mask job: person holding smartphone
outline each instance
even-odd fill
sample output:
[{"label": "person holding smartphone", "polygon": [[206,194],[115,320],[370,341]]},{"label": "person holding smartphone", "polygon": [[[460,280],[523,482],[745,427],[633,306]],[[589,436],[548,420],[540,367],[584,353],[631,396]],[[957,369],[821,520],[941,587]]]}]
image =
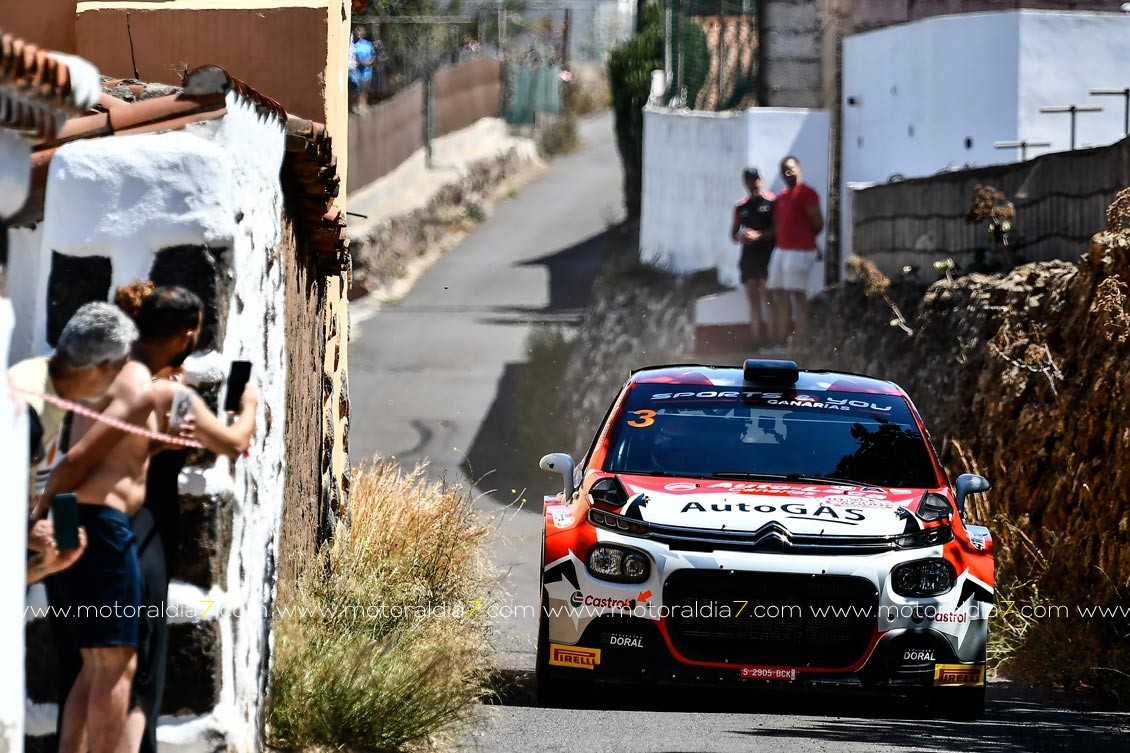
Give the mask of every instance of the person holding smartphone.
[{"label": "person holding smartphone", "polygon": [[[168,417],[170,433],[193,439],[215,454],[236,458],[248,450],[255,428],[259,394],[253,384],[247,384],[228,413],[229,423],[216,416],[195,391],[180,382],[184,361],[197,349],[204,320],[204,305],[198,295],[180,286],[155,287],[151,282],[136,282],[118,290],[115,302],[136,322],[140,335],[133,349],[133,358],[146,366],[156,377],[153,384],[158,413]],[[155,445],[146,481],[145,502],[133,517],[133,529],[138,541],[142,581],[142,604],[146,607],[165,604],[170,577],[177,564],[180,524],[178,477],[188,452],[179,446]],[[168,628],[163,608],[143,611],[160,615],[142,617],[138,664],[125,734],[127,745],[122,750],[156,753],[156,728],[165,684]]]}]

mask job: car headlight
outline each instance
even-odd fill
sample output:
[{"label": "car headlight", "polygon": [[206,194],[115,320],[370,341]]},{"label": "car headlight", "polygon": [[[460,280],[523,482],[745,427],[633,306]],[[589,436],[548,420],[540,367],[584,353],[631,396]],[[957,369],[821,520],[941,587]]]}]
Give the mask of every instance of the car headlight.
[{"label": "car headlight", "polygon": [[636,550],[608,544],[596,544],[589,552],[587,560],[588,569],[595,576],[601,579],[629,583],[636,583],[646,581],[650,574],[650,562],[646,554]]},{"label": "car headlight", "polygon": [[935,558],[914,561],[896,566],[892,572],[892,583],[894,591],[901,596],[910,597],[922,597],[937,596],[947,592],[953,587],[955,576],[954,568],[944,559]]},{"label": "car headlight", "polygon": [[934,493],[926,493],[918,509],[918,517],[924,521],[933,521],[952,515],[952,509],[949,500],[944,496]]},{"label": "car headlight", "polygon": [[953,540],[953,531],[949,525],[944,525],[900,535],[895,538],[895,544],[898,549],[911,549],[944,544]]}]

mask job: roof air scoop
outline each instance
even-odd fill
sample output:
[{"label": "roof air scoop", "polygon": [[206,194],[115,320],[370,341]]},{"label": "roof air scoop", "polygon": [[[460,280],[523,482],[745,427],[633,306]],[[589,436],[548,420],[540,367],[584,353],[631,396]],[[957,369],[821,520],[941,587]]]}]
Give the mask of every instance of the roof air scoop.
[{"label": "roof air scoop", "polygon": [[799,370],[796,362],[790,360],[748,359],[744,362],[743,374],[744,380],[748,383],[763,385],[782,386],[790,386],[795,385],[799,378]]}]

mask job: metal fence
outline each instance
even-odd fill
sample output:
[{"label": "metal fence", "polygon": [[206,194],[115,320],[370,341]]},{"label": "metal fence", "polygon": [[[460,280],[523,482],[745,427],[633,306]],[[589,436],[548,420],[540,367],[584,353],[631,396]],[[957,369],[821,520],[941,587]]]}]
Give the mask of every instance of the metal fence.
[{"label": "metal fence", "polygon": [[560,114],[560,81],[561,67],[554,65],[531,66],[514,64],[508,64],[505,69],[504,119],[511,124],[534,124],[538,113],[553,115]]},{"label": "metal fence", "polygon": [[348,191],[354,191],[386,175],[420,149],[426,147],[430,138],[438,138],[463,128],[484,117],[499,117],[502,95],[502,64],[494,59],[476,59],[436,71],[433,75],[402,90],[394,97],[351,117],[349,123],[349,162]]},{"label": "metal fence", "polygon": [[977,268],[983,259],[991,259],[994,252],[993,240],[983,225],[970,225],[966,220],[975,188],[987,184],[1000,190],[1015,206],[1013,255],[1021,262],[1061,259],[1075,260],[1088,248],[1091,236],[1105,227],[1105,211],[1118,191],[1130,185],[1130,138],[1109,146],[1049,154],[1023,162],[943,173],[936,176],[874,186],[852,192],[850,226],[853,253],[873,261],[888,275],[899,274],[905,266],[915,268],[922,279],[935,279],[933,263],[950,257],[966,272]]},{"label": "metal fence", "polygon": [[758,2],[754,0],[665,0],[665,57],[668,76],[667,104],[701,110],[721,111],[757,106],[757,92],[759,36]]}]

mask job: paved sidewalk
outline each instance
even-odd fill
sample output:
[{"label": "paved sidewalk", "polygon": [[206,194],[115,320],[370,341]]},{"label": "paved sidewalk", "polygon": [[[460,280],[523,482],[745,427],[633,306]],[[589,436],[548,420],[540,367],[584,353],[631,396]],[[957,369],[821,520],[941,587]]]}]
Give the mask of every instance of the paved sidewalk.
[{"label": "paved sidewalk", "polygon": [[419,150],[391,173],[349,195],[349,233],[351,238],[366,237],[376,224],[426,206],[446,187],[461,181],[476,163],[501,157],[515,150],[521,162],[540,163],[536,145],[532,139],[511,136],[506,124],[500,119],[484,118],[466,128],[433,141],[432,170],[426,168],[424,149]]}]

